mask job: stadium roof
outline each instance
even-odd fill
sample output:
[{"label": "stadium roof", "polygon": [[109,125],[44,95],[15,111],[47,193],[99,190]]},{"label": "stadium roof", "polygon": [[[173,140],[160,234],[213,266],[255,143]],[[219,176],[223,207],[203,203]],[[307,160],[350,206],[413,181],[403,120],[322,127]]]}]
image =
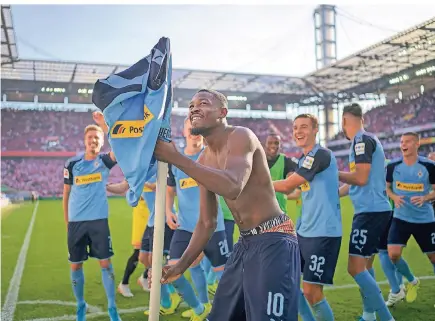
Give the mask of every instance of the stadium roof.
[{"label": "stadium roof", "polygon": [[10,5],[1,5],[1,65],[10,64],[18,59],[18,55],[16,43],[15,38],[15,32],[13,27],[13,23]]},{"label": "stadium roof", "polygon": [[[172,73],[174,88],[185,89],[211,88],[222,91],[244,92],[249,93],[253,92],[266,94],[273,93],[291,95],[312,96],[320,93],[334,93],[355,90],[360,86],[435,59],[435,17],[425,22],[339,61],[334,64],[311,73],[304,77],[279,76],[224,72],[181,69],[174,69]],[[40,60],[17,60],[18,55],[16,46],[10,6],[1,6],[2,28],[2,79],[7,79],[86,84],[94,84],[97,79],[106,77],[110,74],[119,72],[129,67],[124,65]]]},{"label": "stadium roof", "polygon": [[359,86],[380,78],[403,71],[404,70],[435,59],[435,17],[414,27],[399,33],[383,41],[343,59],[342,59],[331,65],[311,73],[304,77],[304,79],[315,85],[321,92],[328,93],[333,93],[347,91]]},{"label": "stadium roof", "polygon": [[[303,79],[297,77],[277,76],[247,74],[223,72],[180,69],[174,69],[172,75],[174,88],[186,89],[211,88],[216,90],[242,92],[274,93],[304,95],[314,95],[311,85],[306,83]],[[97,79],[106,77],[110,74],[119,72],[129,67],[128,66],[118,65],[51,61],[33,60],[20,60],[12,66],[4,66],[2,69],[2,79],[8,79],[41,81],[89,84],[94,84]]]}]

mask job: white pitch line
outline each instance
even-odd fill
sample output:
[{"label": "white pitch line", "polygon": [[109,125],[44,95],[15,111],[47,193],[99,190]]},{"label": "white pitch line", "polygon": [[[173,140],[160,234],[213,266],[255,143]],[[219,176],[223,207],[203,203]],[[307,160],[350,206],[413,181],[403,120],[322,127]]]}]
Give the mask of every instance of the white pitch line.
[{"label": "white pitch line", "polygon": [[39,204],[39,199],[35,205],[32,215],[31,220],[29,224],[22,247],[19,254],[13,276],[12,276],[2,311],[2,321],[13,321],[18,298],[19,291],[22,277],[25,265],[26,258],[29,247],[37,211]]},{"label": "white pitch line", "polygon": [[[29,319],[25,321],[72,321],[76,320],[76,315],[63,315],[65,316],[45,318]],[[120,315],[137,313],[138,312],[143,312],[149,308],[145,306],[143,307],[139,307],[127,309],[119,309],[118,312]],[[105,316],[107,315],[107,311],[105,312],[98,312],[90,313],[86,314],[86,318],[89,319],[101,316]],[[181,305],[180,303],[180,307],[184,308],[188,308],[187,304],[183,301]],[[64,303],[68,303],[70,302],[66,302]]]},{"label": "white pitch line", "polygon": [[[63,315],[65,316],[45,318],[30,319],[24,321],[72,321],[76,320],[76,315]],[[139,307],[127,309],[119,309],[118,312],[121,315],[126,314],[130,314],[144,311],[149,307],[145,306],[143,307]],[[337,290],[355,288],[359,286],[355,283],[351,284],[348,284],[336,286],[326,287],[323,289],[328,290]],[[93,312],[95,313],[90,313],[86,315],[87,319],[95,318],[95,317],[107,315],[107,312]],[[435,275],[431,276],[425,276],[417,277],[421,280],[435,280]],[[71,305],[71,302],[61,301],[56,304]],[[387,280],[382,281],[376,283],[380,285],[388,284]],[[184,302],[179,306],[183,308],[188,308],[187,304]],[[37,302],[35,301],[26,301],[29,302]],[[18,304],[22,304],[19,301]]]},{"label": "white pitch line", "polygon": [[[328,291],[335,290],[345,289],[354,288],[358,288],[359,286],[355,283],[351,284],[349,284],[334,286],[329,286],[324,287],[324,290],[330,290]],[[417,276],[418,279],[423,280],[431,280],[435,279],[435,275],[431,275],[433,276],[423,276],[419,277]],[[378,285],[383,285],[388,284],[388,280],[385,280],[377,282]]]},{"label": "white pitch line", "polygon": [[[17,304],[36,305],[47,304],[51,305],[55,305],[72,306],[76,308],[77,304],[76,302],[72,302],[57,300],[33,300],[29,301],[21,301],[17,302]],[[87,305],[89,313],[93,313],[102,312],[102,309],[96,306],[93,306],[89,304]]]}]

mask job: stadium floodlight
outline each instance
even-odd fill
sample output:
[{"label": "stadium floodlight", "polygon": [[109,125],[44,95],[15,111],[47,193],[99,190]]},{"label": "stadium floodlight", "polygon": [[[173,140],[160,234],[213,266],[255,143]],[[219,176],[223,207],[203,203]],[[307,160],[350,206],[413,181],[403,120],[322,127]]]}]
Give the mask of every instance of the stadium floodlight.
[{"label": "stadium floodlight", "polygon": [[163,253],[164,242],[165,224],[166,192],[167,184],[168,164],[163,162],[158,161],[156,188],[155,211],[154,234],[153,238],[152,261],[151,273],[152,277],[151,281],[152,283],[149,306],[149,321],[159,321],[159,316],[161,292],[161,287],[160,282],[162,275]]}]

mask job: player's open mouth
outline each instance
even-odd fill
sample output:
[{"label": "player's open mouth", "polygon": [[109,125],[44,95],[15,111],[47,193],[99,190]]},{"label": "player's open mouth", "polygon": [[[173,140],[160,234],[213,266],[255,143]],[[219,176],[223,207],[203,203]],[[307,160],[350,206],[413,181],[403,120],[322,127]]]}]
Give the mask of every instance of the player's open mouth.
[{"label": "player's open mouth", "polygon": [[402,148],[402,149],[403,152],[407,152],[409,150],[406,148]]},{"label": "player's open mouth", "polygon": [[199,115],[195,115],[191,117],[190,118],[190,123],[193,124],[199,120],[201,120],[203,117]]},{"label": "player's open mouth", "polygon": [[304,136],[295,136],[295,137],[297,141],[301,141],[306,137]]},{"label": "player's open mouth", "polygon": [[196,115],[192,115],[190,119],[192,123],[193,122],[199,120],[203,118],[201,115],[195,114]]}]

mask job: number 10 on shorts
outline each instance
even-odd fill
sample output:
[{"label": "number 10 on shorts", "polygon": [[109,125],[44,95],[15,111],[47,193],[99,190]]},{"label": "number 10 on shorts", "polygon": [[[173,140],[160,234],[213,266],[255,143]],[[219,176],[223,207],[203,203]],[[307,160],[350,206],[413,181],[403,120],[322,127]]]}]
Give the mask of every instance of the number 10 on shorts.
[{"label": "number 10 on shorts", "polygon": [[268,292],[267,314],[267,315],[271,316],[280,317],[283,315],[284,311],[284,297],[282,293],[276,293]]}]

